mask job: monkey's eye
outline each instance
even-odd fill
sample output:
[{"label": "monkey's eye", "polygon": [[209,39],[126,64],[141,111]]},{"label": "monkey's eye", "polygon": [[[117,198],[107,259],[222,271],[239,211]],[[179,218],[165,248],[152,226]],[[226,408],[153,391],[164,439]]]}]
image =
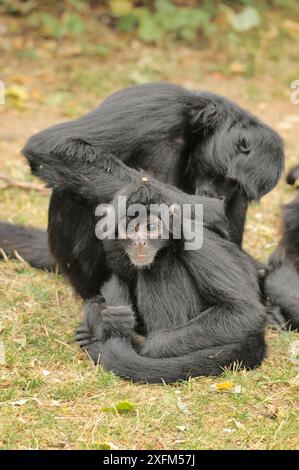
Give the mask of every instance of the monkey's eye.
[{"label": "monkey's eye", "polygon": [[152,232],[156,230],[157,230],[158,226],[157,228],[157,224],[153,223],[151,223],[147,225],[147,230],[148,232]]},{"label": "monkey's eye", "polygon": [[242,153],[247,154],[249,153],[251,149],[250,144],[246,138],[240,138],[237,145],[238,146],[238,150]]}]

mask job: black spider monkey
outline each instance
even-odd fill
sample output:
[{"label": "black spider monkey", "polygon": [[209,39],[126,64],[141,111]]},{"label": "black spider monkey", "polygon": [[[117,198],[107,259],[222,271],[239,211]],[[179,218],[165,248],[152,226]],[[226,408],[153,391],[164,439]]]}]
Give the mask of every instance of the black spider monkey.
[{"label": "black spider monkey", "polygon": [[[120,220],[116,230],[118,238],[103,240],[103,246],[112,277],[104,285],[102,291],[105,297],[97,296],[86,301],[86,321],[77,333],[77,340],[82,348],[86,350],[95,363],[99,362],[106,368],[121,376],[136,381],[159,382],[171,382],[191,376],[218,375],[223,372],[223,368],[237,362],[248,368],[254,368],[262,362],[266,350],[264,336],[266,321],[265,309],[259,300],[259,289],[254,268],[246,256],[236,245],[203,227],[203,247],[185,251],[186,242],[189,247],[194,230],[183,227],[182,240],[174,236],[174,217],[179,218],[180,227],[182,223],[181,213],[177,213],[178,206],[155,186],[148,182],[126,190],[127,207],[137,203],[145,205],[146,213],[137,219],[132,216]],[[170,225],[165,227],[165,221],[151,210],[152,205],[158,205],[167,204],[171,216]]]},{"label": "black spider monkey", "polygon": [[[172,84],[164,83],[153,83],[128,88],[115,93],[93,111],[76,120],[56,125],[33,136],[22,150],[29,162],[33,174],[39,176],[53,189],[49,212],[49,243],[51,252],[61,271],[66,275],[77,292],[84,298],[89,298],[99,293],[102,285],[110,274],[101,244],[94,234],[95,217],[94,210],[98,204],[111,201],[117,192],[128,184],[137,182],[146,173],[168,185],[173,185],[185,192],[179,196],[187,202],[192,202],[191,194],[225,198],[225,212],[229,221],[231,240],[241,246],[247,206],[250,201],[257,200],[275,186],[282,171],[284,159],[283,143],[277,133],[246,111],[224,97],[208,92],[193,92]],[[28,229],[29,248],[19,243],[18,228],[0,224],[0,245],[9,252],[16,248],[25,259],[31,254],[31,260],[40,265],[36,257],[43,256],[45,267],[52,267],[54,262],[45,248],[46,236],[40,234],[38,253],[31,242],[32,232]],[[205,203],[205,217],[208,226],[219,228],[219,212]],[[36,232],[32,241],[36,241]]]},{"label": "black spider monkey", "polygon": [[[273,317],[277,319],[276,323],[283,329],[294,328],[299,330],[299,194],[294,199],[283,207],[283,233],[282,238],[278,246],[270,257],[269,262],[270,272],[267,276],[265,282],[265,290]],[[299,177],[299,164],[287,173],[287,184],[294,185]]]}]

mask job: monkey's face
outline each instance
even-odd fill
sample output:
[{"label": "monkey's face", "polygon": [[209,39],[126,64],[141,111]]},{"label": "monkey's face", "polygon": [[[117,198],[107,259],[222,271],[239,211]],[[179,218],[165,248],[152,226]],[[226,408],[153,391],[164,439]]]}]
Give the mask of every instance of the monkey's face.
[{"label": "monkey's face", "polygon": [[260,124],[253,119],[235,121],[233,125],[229,120],[225,121],[215,132],[209,136],[195,148],[190,168],[194,176],[194,190],[197,194],[218,197],[222,196],[228,201],[232,198],[235,192],[246,194],[248,200],[258,199],[269,191],[275,186],[282,171],[284,158],[283,145],[279,136],[271,129],[265,125]]},{"label": "monkey's face", "polygon": [[168,243],[166,239],[162,240],[162,235],[164,231],[162,222],[158,216],[151,215],[142,220],[135,218],[128,218],[120,223],[118,229],[119,234],[124,241],[125,245],[125,251],[129,257],[133,265],[139,269],[149,266],[152,264],[159,250]]}]

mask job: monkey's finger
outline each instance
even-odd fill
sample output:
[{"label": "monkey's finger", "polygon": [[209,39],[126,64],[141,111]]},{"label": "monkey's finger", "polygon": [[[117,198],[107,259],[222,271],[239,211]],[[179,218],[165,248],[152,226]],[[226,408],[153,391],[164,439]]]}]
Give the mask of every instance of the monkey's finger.
[{"label": "monkey's finger", "polygon": [[82,340],[89,339],[92,337],[91,333],[89,330],[88,332],[84,332],[76,335],[75,340],[78,342]]},{"label": "monkey's finger", "polygon": [[90,331],[87,325],[84,324],[80,326],[76,331],[76,335],[85,334],[90,334]]},{"label": "monkey's finger", "polygon": [[271,306],[267,308],[268,320],[268,325],[269,327],[274,329],[278,329],[281,331],[287,331],[288,329],[288,322],[282,314],[280,308],[276,306]]},{"label": "monkey's finger", "polygon": [[99,339],[92,336],[89,336],[89,337],[78,339],[77,337],[76,341],[79,345],[80,347],[87,346],[85,345],[90,344],[98,340]]},{"label": "monkey's finger", "polygon": [[93,337],[85,340],[79,341],[81,342],[77,341],[80,347],[80,348],[84,348],[98,341],[98,339]]}]

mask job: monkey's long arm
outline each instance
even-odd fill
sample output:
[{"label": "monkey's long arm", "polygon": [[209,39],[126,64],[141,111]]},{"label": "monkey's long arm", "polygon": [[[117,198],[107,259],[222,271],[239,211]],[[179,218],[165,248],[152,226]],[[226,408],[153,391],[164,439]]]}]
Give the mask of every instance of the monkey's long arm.
[{"label": "monkey's long arm", "polygon": [[257,284],[254,290],[253,281],[246,273],[246,260],[240,252],[240,262],[226,249],[224,245],[230,243],[218,239],[212,240],[210,235],[205,230],[202,249],[194,251],[185,251],[181,256],[184,264],[195,282],[200,297],[208,300],[211,306],[200,313],[186,324],[166,330],[150,333],[145,342],[140,354],[151,357],[167,357],[184,355],[199,349],[204,349],[233,343],[261,333],[265,326],[266,317],[263,306],[259,303]]},{"label": "monkey's long arm", "polygon": [[[221,374],[224,367],[236,361],[249,368],[258,366],[263,359],[265,352],[264,334],[266,319],[265,312],[258,299],[258,289],[250,277],[246,275],[246,267],[240,263],[240,267],[230,254],[220,245],[215,245],[215,241],[206,236],[202,250],[185,252],[182,257],[202,296],[208,296],[211,307],[200,314],[187,324],[167,331],[150,334],[144,346],[142,355],[135,352],[128,337],[111,338],[106,341],[97,341],[87,345],[86,350],[95,363],[99,362],[106,368],[121,376],[135,381],[160,382],[171,382],[193,376]],[[216,267],[213,255],[217,261]]]},{"label": "monkey's long arm", "polygon": [[[130,168],[113,155],[104,151],[98,146],[91,145],[79,139],[67,141],[62,144],[53,145],[50,151],[43,153],[35,143],[35,136],[33,136],[22,151],[28,160],[33,174],[41,178],[51,187],[58,191],[67,191],[78,195],[89,201],[99,204],[111,202],[117,193],[129,185],[136,185],[142,182],[143,173]],[[211,229],[215,228],[218,232],[225,233],[227,226],[223,202],[217,199],[197,196],[187,194],[169,185],[151,179],[152,184],[155,185],[169,203],[188,204],[202,204],[204,208],[203,216],[205,222]]]},{"label": "monkey's long arm", "polygon": [[67,191],[78,195],[89,201],[100,203],[110,202],[118,191],[129,184],[136,184],[141,181],[142,174],[135,170],[129,168],[109,153],[104,151],[98,146],[93,146],[79,139],[70,140],[63,143],[54,145],[49,151],[44,153],[35,146],[35,136],[33,136],[24,148],[23,152],[30,165],[32,173],[42,179],[51,187],[58,191]]}]

